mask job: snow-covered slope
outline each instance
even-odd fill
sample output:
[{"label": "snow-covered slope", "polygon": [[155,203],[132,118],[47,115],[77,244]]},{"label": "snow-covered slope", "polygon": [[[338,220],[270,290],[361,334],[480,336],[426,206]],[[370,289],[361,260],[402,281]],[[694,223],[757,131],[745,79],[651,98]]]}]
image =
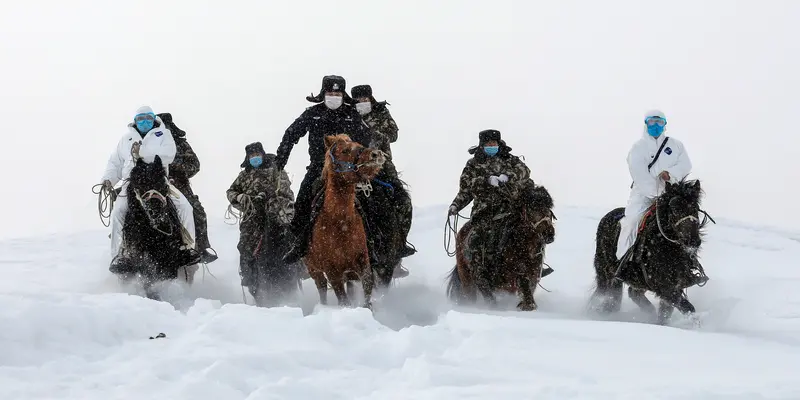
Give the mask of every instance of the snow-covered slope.
[{"label": "snow-covered slope", "polygon": [[[376,303],[376,311],[314,307],[318,297],[311,281],[306,281],[301,306],[264,309],[244,304],[238,281],[237,227],[211,222],[211,238],[221,257],[204,276],[199,271],[194,287],[170,287],[173,306],[128,294],[107,272],[107,239],[105,231],[0,242],[3,277],[0,281],[0,399],[412,399],[495,399],[499,398],[574,399],[722,399],[800,398],[800,292],[800,272],[796,267],[800,254],[800,236],[721,221],[710,228],[702,260],[712,280],[703,288],[691,288],[688,294],[698,309],[699,327],[676,314],[672,328],[640,323],[642,316],[626,296],[622,312],[611,320],[595,321],[583,311],[592,288],[592,262],[595,224],[605,210],[558,208],[558,236],[546,259],[556,270],[536,293],[540,310],[529,314],[513,311],[514,300],[507,299],[508,312],[454,307],[444,299],[444,276],[454,263],[443,251],[444,206],[416,210],[411,239],[421,252],[406,261],[412,274]],[[165,339],[149,340],[162,331]]]}]

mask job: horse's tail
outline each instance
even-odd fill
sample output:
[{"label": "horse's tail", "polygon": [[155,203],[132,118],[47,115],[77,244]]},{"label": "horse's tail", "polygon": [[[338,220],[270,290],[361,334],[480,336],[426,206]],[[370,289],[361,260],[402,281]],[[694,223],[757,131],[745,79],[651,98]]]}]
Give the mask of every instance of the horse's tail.
[{"label": "horse's tail", "polygon": [[463,285],[460,276],[458,272],[458,266],[454,266],[452,270],[451,270],[447,279],[447,283],[446,292],[449,299],[454,302],[458,302],[462,299],[463,295]]},{"label": "horse's tail", "polygon": [[596,274],[595,278],[598,290],[602,291],[606,291],[613,287],[614,279],[618,265],[616,254],[617,245],[620,228],[618,222],[624,214],[624,208],[616,208],[605,215],[599,222],[596,234],[596,248],[594,258],[594,265]]}]

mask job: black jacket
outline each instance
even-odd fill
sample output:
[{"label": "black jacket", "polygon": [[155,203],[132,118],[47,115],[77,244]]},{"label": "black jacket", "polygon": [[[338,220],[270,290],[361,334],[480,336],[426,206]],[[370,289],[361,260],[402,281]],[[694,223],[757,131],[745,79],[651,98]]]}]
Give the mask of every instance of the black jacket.
[{"label": "black jacket", "polygon": [[309,167],[320,168],[324,165],[324,156],[325,150],[323,138],[328,135],[347,134],[355,141],[365,146],[369,146],[370,138],[370,129],[363,121],[359,113],[351,106],[345,103],[335,110],[328,109],[323,102],[308,108],[288,127],[278,148],[275,163],[280,169],[284,168],[294,145],[308,132],[310,162]]}]

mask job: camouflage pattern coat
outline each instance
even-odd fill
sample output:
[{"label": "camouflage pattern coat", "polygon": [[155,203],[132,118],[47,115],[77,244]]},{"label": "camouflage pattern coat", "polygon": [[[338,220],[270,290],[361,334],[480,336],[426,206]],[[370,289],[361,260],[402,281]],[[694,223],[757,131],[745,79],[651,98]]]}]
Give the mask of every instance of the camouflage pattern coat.
[{"label": "camouflage pattern coat", "polygon": [[[511,202],[518,196],[525,185],[529,184],[530,170],[519,158],[509,153],[509,148],[501,142],[501,150],[497,155],[490,157],[483,153],[480,147],[473,148],[469,151],[475,155],[468,161],[461,174],[459,192],[451,204],[459,211],[472,202],[471,220],[473,229],[467,246],[472,254],[467,256],[475,263],[482,263],[474,260],[475,252],[491,255],[495,253],[504,233],[504,226],[511,211]],[[502,174],[508,175],[508,181],[493,187],[489,182],[489,176],[498,176]]]},{"label": "camouflage pattern coat", "polygon": [[[232,206],[240,211],[245,212],[240,223],[240,239],[238,248],[242,256],[254,256],[263,232],[268,221],[276,220],[286,226],[292,218],[294,211],[294,196],[288,174],[284,171],[275,167],[272,163],[265,160],[264,164],[258,168],[253,168],[248,165],[238,176],[227,191],[227,197]],[[249,210],[239,203],[238,198],[240,194],[245,194],[251,198],[253,209]]]},{"label": "camouflage pattern coat", "polygon": [[386,102],[381,102],[376,104],[371,112],[362,117],[364,121],[370,128],[372,134],[370,146],[379,149],[391,157],[391,148],[390,144],[396,142],[398,138],[398,129],[397,125],[386,106]]}]

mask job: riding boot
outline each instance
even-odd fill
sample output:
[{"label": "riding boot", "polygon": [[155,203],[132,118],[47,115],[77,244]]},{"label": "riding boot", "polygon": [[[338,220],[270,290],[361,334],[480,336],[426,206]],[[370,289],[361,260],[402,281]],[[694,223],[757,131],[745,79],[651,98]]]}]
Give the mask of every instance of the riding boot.
[{"label": "riding boot", "polygon": [[706,275],[702,266],[696,256],[691,258],[693,262],[692,265],[689,269],[690,273],[693,278],[692,283],[693,285],[704,286],[710,278]]}]

